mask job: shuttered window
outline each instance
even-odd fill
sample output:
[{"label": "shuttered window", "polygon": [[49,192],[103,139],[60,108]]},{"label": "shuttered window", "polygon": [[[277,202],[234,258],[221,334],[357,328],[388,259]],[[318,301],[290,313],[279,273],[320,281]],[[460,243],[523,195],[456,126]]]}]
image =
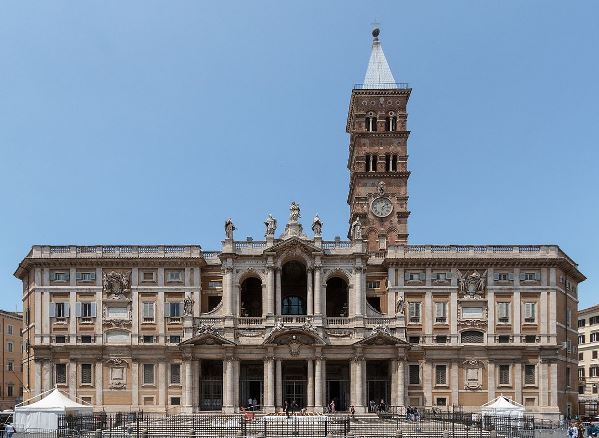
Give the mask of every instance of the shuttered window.
[{"label": "shuttered window", "polygon": [[510,383],[510,366],[508,365],[499,365],[499,384],[502,385],[509,385]]},{"label": "shuttered window", "polygon": [[81,364],[81,383],[84,384],[92,384],[92,365],[90,364]]},{"label": "shuttered window", "polygon": [[528,302],[524,303],[524,321],[527,323],[534,323],[536,320],[536,303],[532,302]]},{"label": "shuttered window", "polygon": [[438,323],[445,323],[447,320],[447,303],[445,302],[436,302],[435,305],[435,322]]},{"label": "shuttered window", "polygon": [[410,322],[411,322],[415,323],[420,322],[421,316],[421,303],[419,302],[410,302],[409,305],[409,314]]},{"label": "shuttered window", "polygon": [[447,383],[447,366],[445,365],[436,365],[435,370],[435,384],[438,385],[446,385]]},{"label": "shuttered window", "polygon": [[509,317],[509,302],[498,302],[497,305],[497,314],[498,322],[501,323],[509,323],[510,318]]},{"label": "shuttered window", "polygon": [[144,364],[143,369],[143,384],[148,385],[153,385],[154,383],[154,364]]},{"label": "shuttered window", "polygon": [[66,369],[66,364],[56,364],[55,367],[55,380],[56,384],[66,384],[67,382]]},{"label": "shuttered window", "polygon": [[528,364],[526,365],[525,366],[525,374],[524,383],[527,385],[535,385],[536,383],[536,366],[533,364]]},{"label": "shuttered window", "polygon": [[170,367],[170,383],[173,384],[179,384],[181,383],[180,368],[180,364],[171,364]]}]

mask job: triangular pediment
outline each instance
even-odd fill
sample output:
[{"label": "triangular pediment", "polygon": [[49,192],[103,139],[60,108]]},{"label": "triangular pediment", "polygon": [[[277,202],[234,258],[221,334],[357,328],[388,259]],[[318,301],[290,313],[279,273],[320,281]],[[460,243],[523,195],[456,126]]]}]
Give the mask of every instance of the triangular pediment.
[{"label": "triangular pediment", "polygon": [[410,344],[388,333],[381,331],[379,332],[375,332],[371,334],[363,339],[356,342],[355,345],[360,345],[383,346],[389,346],[408,345]]},{"label": "triangular pediment", "polygon": [[236,345],[235,343],[223,337],[216,333],[201,333],[196,335],[190,339],[183,342],[179,345]]},{"label": "triangular pediment", "polygon": [[316,246],[312,243],[303,239],[294,236],[288,239],[280,241],[276,243],[272,246],[264,251],[267,252],[274,252],[280,254],[286,252],[290,250],[299,250],[312,255],[313,252],[322,252],[322,249]]},{"label": "triangular pediment", "polygon": [[294,327],[275,326],[267,336],[263,343],[266,344],[287,345],[291,343],[296,343],[306,345],[324,345],[325,343],[315,330],[310,328]]}]

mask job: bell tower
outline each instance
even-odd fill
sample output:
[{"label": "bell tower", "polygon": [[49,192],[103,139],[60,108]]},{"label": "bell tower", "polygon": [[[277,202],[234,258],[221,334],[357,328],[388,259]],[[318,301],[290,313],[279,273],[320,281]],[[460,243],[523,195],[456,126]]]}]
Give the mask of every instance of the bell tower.
[{"label": "bell tower", "polygon": [[363,84],[356,85],[352,91],[346,129],[350,136],[348,167],[350,172],[349,192],[347,201],[350,207],[349,225],[359,218],[364,235],[368,240],[368,250],[373,251],[386,248],[388,244],[407,244],[408,236],[407,220],[409,215],[407,182],[410,174],[407,168],[407,141],[409,134],[406,127],[407,115],[406,109],[411,90],[406,84],[396,82],[385,57],[379,39],[380,30],[376,27],[372,33],[373,39],[371,55]]}]

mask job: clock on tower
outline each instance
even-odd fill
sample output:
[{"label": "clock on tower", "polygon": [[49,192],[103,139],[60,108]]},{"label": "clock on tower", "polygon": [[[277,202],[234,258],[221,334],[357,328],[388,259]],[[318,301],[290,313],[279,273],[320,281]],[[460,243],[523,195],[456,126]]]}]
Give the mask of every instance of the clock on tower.
[{"label": "clock on tower", "polygon": [[406,127],[407,114],[406,109],[411,90],[407,84],[395,82],[379,41],[380,29],[374,29],[371,55],[363,84],[356,85],[352,92],[346,129],[350,136],[350,142],[348,166],[350,173],[348,201],[350,208],[349,224],[359,217],[364,231],[363,235],[368,241],[368,248],[372,251],[385,248],[387,244],[407,244],[408,235],[407,222],[409,214],[407,206],[408,197],[407,184],[410,173],[407,169],[407,141],[409,134]]}]

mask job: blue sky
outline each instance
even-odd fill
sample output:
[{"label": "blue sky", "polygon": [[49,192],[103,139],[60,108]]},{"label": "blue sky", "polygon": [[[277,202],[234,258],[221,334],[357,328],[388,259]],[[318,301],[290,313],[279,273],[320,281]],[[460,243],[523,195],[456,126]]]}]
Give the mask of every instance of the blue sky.
[{"label": "blue sky", "polygon": [[599,87],[599,3],[592,1],[391,1],[215,2],[136,1],[42,2],[4,1],[0,11],[0,194],[3,200],[0,218],[0,308],[20,308],[20,284],[11,274],[33,244],[198,243],[206,249],[219,249],[225,217],[232,216],[239,237],[263,237],[263,221],[269,211],[284,223],[291,199],[300,203],[305,225],[317,211],[324,222],[324,237],[346,236],[348,186],[346,116],[352,85],[362,81],[371,48],[370,22],[381,22],[381,41],[396,79],[413,87],[409,108],[410,228],[410,243],[453,244],[558,243],[580,266],[589,279],[580,287],[582,307],[599,301],[598,117]]}]

